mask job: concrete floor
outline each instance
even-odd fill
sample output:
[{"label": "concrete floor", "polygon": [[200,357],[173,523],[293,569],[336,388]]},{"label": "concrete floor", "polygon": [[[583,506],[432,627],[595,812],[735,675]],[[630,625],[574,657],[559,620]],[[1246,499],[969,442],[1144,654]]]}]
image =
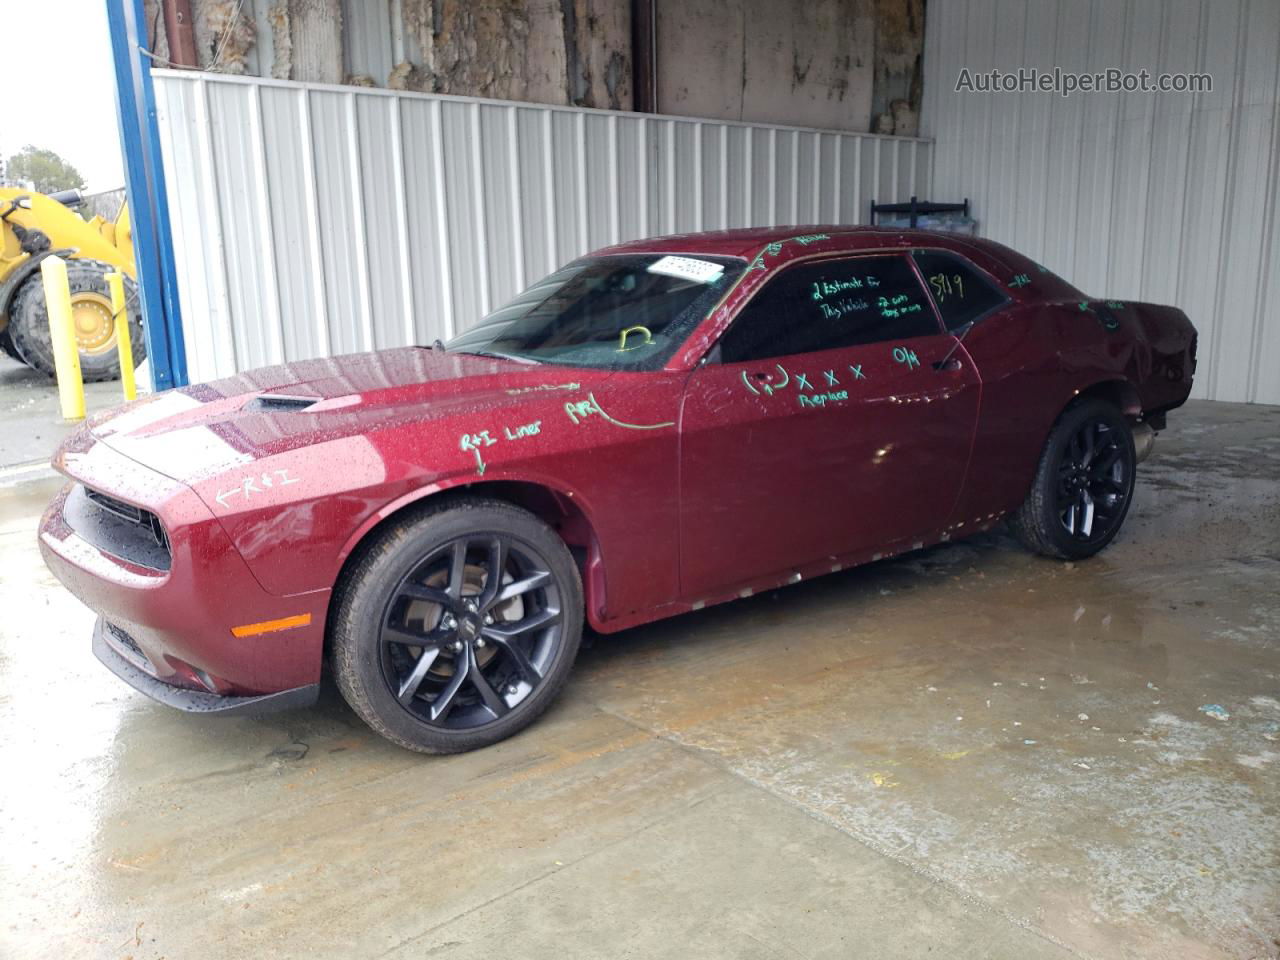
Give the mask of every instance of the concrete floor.
[{"label": "concrete floor", "polygon": [[468,756],[428,759],[403,752],[370,734],[332,693],[313,710],[257,720],[188,717],[151,703],[108,676],[87,650],[91,618],[41,567],[31,531],[50,484],[0,490],[0,955],[7,957],[839,957],[1276,957],[1280,934],[1280,409],[1197,403],[1173,415],[1142,475],[1134,509],[1123,537],[1098,559],[1073,566],[1030,557],[1003,536],[980,537],[611,637],[584,652],[566,695],[537,725],[509,742]]},{"label": "concrete floor", "polygon": [[[61,440],[78,425],[62,420],[55,381],[0,352],[0,468],[47,462]],[[87,412],[91,414],[123,402],[120,382],[86,383],[85,388]]]}]

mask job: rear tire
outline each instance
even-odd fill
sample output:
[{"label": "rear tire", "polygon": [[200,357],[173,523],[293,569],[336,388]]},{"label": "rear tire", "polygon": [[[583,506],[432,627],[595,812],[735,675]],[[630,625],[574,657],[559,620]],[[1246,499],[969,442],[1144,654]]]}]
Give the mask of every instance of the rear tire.
[{"label": "rear tire", "polygon": [[1121,412],[1111,404],[1099,399],[1088,399],[1066,409],[1050,431],[1028,496],[1011,520],[1011,530],[1026,547],[1045,556],[1071,560],[1085,559],[1099,552],[1111,542],[1123,524],[1131,502],[1135,478],[1136,459],[1131,427]]},{"label": "rear tire", "polygon": [[504,502],[485,499],[452,499],[391,522],[358,550],[337,588],[328,625],[333,669],[340,691],[355,712],[376,732],[406,749],[426,753],[455,753],[482,747],[507,738],[529,724],[550,705],[568,678],[580,643],[583,618],[582,590],[578,569],[561,538],[536,516]]},{"label": "rear tire", "polygon": [[[52,337],[41,275],[37,272],[23,282],[10,303],[8,332],[18,358],[31,367],[51,377],[56,375]],[[73,258],[67,261],[68,279],[74,310],[84,310],[90,322],[99,317],[102,323],[110,323],[110,295],[103,275],[116,269],[113,265],[101,261]],[[106,333],[100,330],[81,331],[80,365],[83,381],[90,382],[116,379],[120,376],[119,359],[114,330]],[[146,357],[135,282],[126,275],[124,279],[126,308],[130,314],[130,333],[134,367]]]}]

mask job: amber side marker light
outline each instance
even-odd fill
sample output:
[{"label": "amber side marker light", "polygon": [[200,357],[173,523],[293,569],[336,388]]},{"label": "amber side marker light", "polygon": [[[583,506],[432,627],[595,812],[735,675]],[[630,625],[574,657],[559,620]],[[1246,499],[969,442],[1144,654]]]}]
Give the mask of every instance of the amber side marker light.
[{"label": "amber side marker light", "polygon": [[311,614],[307,613],[278,619],[232,627],[231,631],[235,637],[240,638],[247,637],[309,625],[312,619]]}]

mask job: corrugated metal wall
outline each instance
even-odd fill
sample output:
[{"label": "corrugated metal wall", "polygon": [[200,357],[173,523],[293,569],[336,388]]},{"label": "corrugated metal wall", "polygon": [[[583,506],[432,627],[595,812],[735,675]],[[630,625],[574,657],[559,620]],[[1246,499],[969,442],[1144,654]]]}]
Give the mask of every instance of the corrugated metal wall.
[{"label": "corrugated metal wall", "polygon": [[191,380],[197,381],[287,359],[298,359],[447,338],[546,273],[592,248],[647,235],[748,225],[866,222],[869,199],[886,201],[928,194],[932,144],[920,140],[683,119],[158,70],[155,81]]},{"label": "corrugated metal wall", "polygon": [[[1183,308],[1201,330],[1199,370],[1194,395],[1224,400],[1280,403],[1280,148],[1277,85],[1280,81],[1280,2],[1266,0],[930,0],[926,25],[924,131],[936,140],[934,188],[941,197],[972,197],[983,234],[1016,247],[1094,295],[1172,303]],[[1211,94],[1078,94],[1066,100],[1052,93],[956,93],[959,70],[1012,72],[1023,66],[1051,70],[1054,66],[1089,73],[1114,66],[1122,69],[1212,74]]]}]

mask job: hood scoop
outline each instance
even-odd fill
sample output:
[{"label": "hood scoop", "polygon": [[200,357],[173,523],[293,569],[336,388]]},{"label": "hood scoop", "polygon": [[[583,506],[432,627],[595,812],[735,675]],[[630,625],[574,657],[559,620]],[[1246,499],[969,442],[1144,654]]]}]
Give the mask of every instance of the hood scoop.
[{"label": "hood scoop", "polygon": [[304,396],[270,393],[264,393],[256,396],[241,409],[246,412],[270,412],[303,411],[319,403],[322,398],[314,396]]}]

